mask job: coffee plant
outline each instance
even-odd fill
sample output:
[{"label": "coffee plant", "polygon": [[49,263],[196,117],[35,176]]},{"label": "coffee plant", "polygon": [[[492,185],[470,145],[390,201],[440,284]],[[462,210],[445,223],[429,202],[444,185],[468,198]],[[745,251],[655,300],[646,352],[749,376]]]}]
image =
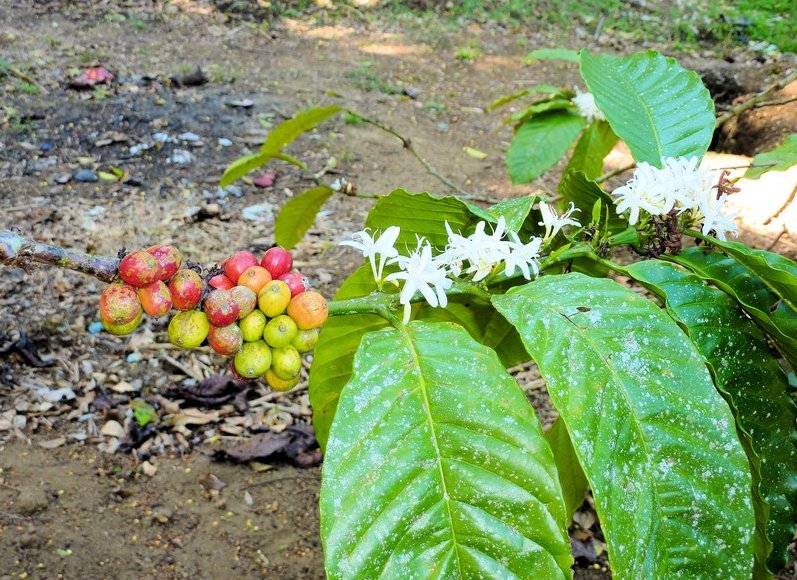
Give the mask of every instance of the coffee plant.
[{"label": "coffee plant", "polygon": [[[116,260],[87,256],[28,240],[10,232],[0,232],[0,259],[10,265],[33,259],[79,270],[111,282],[100,298],[101,319],[109,332],[131,333],[143,317],[178,311],[168,326],[173,344],[190,349],[207,341],[219,353],[235,356],[232,372],[245,378],[263,377],[276,390],[294,386],[301,353],[316,347],[309,379],[316,435],[325,452],[320,505],[326,574],[331,578],[570,578],[573,559],[566,528],[591,489],[616,578],[768,578],[785,565],[797,515],[797,378],[797,264],[785,257],[728,240],[737,230],[724,204],[737,189],[724,172],[713,173],[699,167],[715,128],[714,105],[699,76],[653,50],[621,58],[582,51],[563,55],[578,64],[587,92],[540,85],[497,100],[490,109],[524,98],[532,101],[508,119],[516,131],[507,155],[508,173],[515,184],[534,180],[572,151],[555,196],[530,195],[482,208],[465,199],[397,190],[378,199],[360,232],[341,242],[362,253],[365,264],[348,277],[331,303],[306,288],[286,249],[274,248],[261,258],[239,251],[202,279],[171,246],[156,246]],[[274,159],[304,166],[282,149],[342,108],[334,106],[306,111],[274,129],[260,150],[230,165],[222,179],[223,186]],[[286,203],[275,222],[275,240],[289,249],[301,239],[323,203],[342,188],[319,184]],[[537,364],[559,418],[546,433],[509,368],[532,362]],[[629,182],[611,191],[604,189],[603,160],[619,139],[626,143],[636,164]],[[757,157],[745,177],[753,178],[797,163],[794,135],[780,147]]]}]

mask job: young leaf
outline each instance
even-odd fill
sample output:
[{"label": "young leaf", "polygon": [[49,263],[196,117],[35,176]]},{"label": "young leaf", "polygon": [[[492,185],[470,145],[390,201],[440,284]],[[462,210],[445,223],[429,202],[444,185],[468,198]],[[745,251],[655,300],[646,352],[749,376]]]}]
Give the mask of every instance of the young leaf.
[{"label": "young leaf", "polygon": [[503,96],[494,101],[484,109],[489,112],[493,110],[529,94],[542,93],[547,93],[553,95],[560,92],[560,88],[550,85],[543,84],[524,89],[512,94]]},{"label": "young leaf", "polygon": [[[683,272],[667,262],[649,260],[632,264],[621,271],[640,282],[662,299],[670,315],[683,326],[712,369],[717,387],[730,399],[740,428],[752,440],[753,454],[748,451],[754,470],[754,489],[760,484],[760,491],[768,505],[754,504],[757,516],[763,520],[766,536],[758,542],[767,546],[759,563],[765,564],[769,555],[769,569],[778,571],[786,564],[788,546],[794,535],[797,503],[797,406],[787,393],[788,385],[786,378],[760,330],[727,294],[715,288],[707,286],[694,274]],[[773,547],[767,543],[767,537],[772,540]]]},{"label": "young leaf", "polygon": [[272,156],[276,155],[286,146],[291,143],[299,136],[303,133],[313,128],[319,123],[341,111],[341,107],[335,105],[319,108],[314,108],[303,112],[296,115],[292,118],[283,122],[271,131],[261,147],[261,153]]},{"label": "young leaf", "polygon": [[270,160],[272,156],[264,154],[260,152],[256,152],[237,159],[227,167],[222,176],[220,182],[221,187],[226,187],[250,172],[262,166]]},{"label": "young leaf", "polygon": [[580,52],[581,74],[601,111],[605,114],[613,130],[628,146],[636,162],[646,162],[661,168],[663,157],[703,157],[710,144],[715,124],[714,104],[709,93],[696,73],[685,69],[674,59],[652,50],[620,58],[607,55],[594,55],[585,49]]},{"label": "young leaf", "polygon": [[328,578],[504,578],[511,577],[570,578],[572,558],[565,526],[565,508],[552,454],[533,411],[524,395],[492,351],[472,340],[464,330],[454,324],[414,322],[402,330],[388,329],[366,335],[356,355],[352,378],[343,390],[327,448],[320,496],[321,530]]},{"label": "young leaf", "polygon": [[574,274],[545,276],[492,299],[498,310],[516,327],[547,383],[549,395],[571,435],[577,455],[592,488],[613,569],[626,578],[685,577],[745,578],[752,572],[754,515],[749,496],[751,483],[750,466],[735,432],[735,422],[726,402],[717,394],[701,355],[674,322],[655,305],[617,282]]},{"label": "young leaf", "polygon": [[581,117],[566,110],[558,110],[536,115],[521,125],[516,132],[508,150],[506,162],[511,180],[514,184],[527,183],[538,177],[558,162],[567,152],[584,126],[585,120]]},{"label": "young leaf", "polygon": [[[314,351],[314,357],[309,376],[309,388],[310,402],[313,409],[313,424],[317,440],[322,449],[325,449],[330,426],[334,418],[340,392],[350,377],[354,355],[364,334],[386,327],[387,323],[381,316],[367,314],[359,314],[329,318],[324,325]],[[377,289],[369,264],[365,264],[346,279],[334,299],[344,299],[364,296]]]},{"label": "young leaf", "polygon": [[753,272],[734,258],[715,251],[707,251],[701,248],[696,247],[684,250],[677,255],[666,255],[661,258],[677,263],[695,273],[701,278],[710,282],[724,292],[734,298],[750,317],[764,329],[793,368],[797,368],[797,313],[778,298],[767,287]]},{"label": "young leaf", "polygon": [[312,225],[319,210],[334,192],[331,188],[321,185],[302,192],[287,202],[280,211],[275,221],[274,232],[276,243],[286,248],[293,248],[302,238],[306,232]]},{"label": "young leaf", "polygon": [[505,219],[507,229],[518,233],[522,228],[534,204],[539,201],[539,197],[534,195],[524,196],[524,197],[508,199],[490,207],[486,211],[497,219],[503,216]]},{"label": "young leaf", "polygon": [[747,179],[758,179],[765,173],[769,171],[785,171],[797,163],[797,134],[793,134],[786,137],[783,143],[773,150],[756,155],[753,160],[751,166],[746,171],[743,177]]},{"label": "young leaf", "polygon": [[542,60],[560,60],[572,62],[578,62],[579,56],[577,51],[566,49],[544,48],[546,49],[541,49],[535,50],[528,54],[525,59],[526,63],[533,63]]},{"label": "young leaf", "polygon": [[583,171],[587,178],[594,179],[602,175],[603,171],[603,161],[615,145],[618,139],[607,122],[602,120],[596,120],[585,129],[578,141],[565,172],[572,170]]},{"label": "young leaf", "polygon": [[561,418],[557,418],[545,436],[553,452],[559,478],[563,491],[566,505],[568,526],[572,519],[573,515],[581,506],[585,499],[589,484],[580,465],[567,429]]},{"label": "young leaf", "polygon": [[550,111],[574,110],[575,108],[569,97],[565,96],[556,95],[549,98],[538,101],[532,104],[525,109],[517,112],[504,121],[503,125],[513,124],[517,128],[536,115]]}]

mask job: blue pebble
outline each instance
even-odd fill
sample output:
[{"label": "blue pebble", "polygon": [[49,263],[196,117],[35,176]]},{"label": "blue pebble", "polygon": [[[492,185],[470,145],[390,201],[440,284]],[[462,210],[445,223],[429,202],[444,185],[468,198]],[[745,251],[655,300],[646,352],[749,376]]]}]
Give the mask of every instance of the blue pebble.
[{"label": "blue pebble", "polygon": [[103,330],[103,326],[101,322],[94,322],[90,324],[88,328],[88,332],[93,335],[99,334]]}]

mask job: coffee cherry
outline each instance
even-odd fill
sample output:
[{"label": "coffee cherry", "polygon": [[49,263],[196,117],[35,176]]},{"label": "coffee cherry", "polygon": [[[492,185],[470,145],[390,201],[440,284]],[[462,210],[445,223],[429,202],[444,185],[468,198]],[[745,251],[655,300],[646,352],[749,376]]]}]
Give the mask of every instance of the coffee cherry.
[{"label": "coffee cherry", "polygon": [[308,283],[304,275],[297,271],[293,271],[278,277],[278,279],[286,283],[290,287],[292,297],[302,293],[308,289]]},{"label": "coffee cherry", "polygon": [[317,328],[321,326],[326,320],[328,316],[328,310],[326,301],[322,295],[313,291],[306,291],[292,298],[287,308],[287,313],[296,323],[298,328],[302,330]]},{"label": "coffee cherry", "polygon": [[291,301],[290,290],[288,286],[283,282],[278,280],[274,280],[265,285],[258,295],[258,307],[267,317],[272,318],[282,314],[286,309]]},{"label": "coffee cherry", "polygon": [[182,263],[182,256],[178,249],[171,245],[159,245],[152,246],[146,250],[149,253],[158,261],[160,267],[159,280],[165,281],[171,278],[179,269]]},{"label": "coffee cherry", "polygon": [[137,251],[129,254],[120,261],[118,270],[120,278],[126,282],[136,287],[144,287],[152,284],[159,279],[161,268],[159,263],[154,256],[145,251]]},{"label": "coffee cherry", "polygon": [[218,274],[218,275],[211,277],[208,282],[209,286],[217,289],[228,290],[232,289],[236,285],[224,274]]},{"label": "coffee cherry", "polygon": [[257,306],[257,294],[251,289],[244,286],[235,286],[230,291],[234,300],[239,305],[239,320],[243,319],[253,311]]},{"label": "coffee cherry", "polygon": [[239,251],[225,260],[221,266],[227,277],[233,284],[237,284],[240,276],[247,269],[252,266],[258,265],[258,260],[251,252],[245,251]]},{"label": "coffee cherry", "polygon": [[265,379],[267,383],[273,390],[282,392],[287,391],[295,387],[298,383],[300,379],[300,374],[291,379],[282,379],[275,374],[270,367],[265,374]]},{"label": "coffee cherry", "polygon": [[262,339],[267,322],[265,315],[260,310],[254,310],[243,319],[239,321],[239,325],[242,332],[243,340],[247,342],[253,342]]},{"label": "coffee cherry", "polygon": [[248,378],[256,378],[264,375],[272,363],[272,354],[271,350],[263,340],[253,342],[245,342],[242,346],[239,352],[235,355],[234,362],[235,368],[241,376]]},{"label": "coffee cherry", "polygon": [[190,349],[200,346],[207,337],[210,329],[210,324],[207,316],[204,312],[196,310],[177,313],[171,320],[168,327],[168,336],[171,343],[181,348]]},{"label": "coffee cherry", "polygon": [[99,308],[101,317],[110,324],[117,325],[123,325],[129,323],[141,314],[142,306],[137,293],[136,288],[122,281],[118,281],[111,284],[104,289],[100,296],[99,303]]},{"label": "coffee cherry", "polygon": [[269,271],[272,277],[276,279],[290,271],[293,265],[293,260],[291,254],[284,248],[277,246],[266,251],[260,261],[260,265]]},{"label": "coffee cherry", "polygon": [[181,311],[186,311],[194,309],[199,303],[203,290],[203,282],[200,276],[192,270],[186,269],[181,269],[171,279],[168,285],[169,290],[171,294],[172,302],[174,308]]},{"label": "coffee cherry", "polygon": [[273,279],[272,278],[268,271],[260,266],[252,266],[242,273],[238,280],[238,284],[249,288],[257,293],[269,282]]},{"label": "coffee cherry", "polygon": [[273,349],[272,356],[271,369],[277,377],[287,380],[293,379],[299,375],[301,368],[301,356],[294,347],[289,345],[285,347]]},{"label": "coffee cherry", "polygon": [[123,324],[114,324],[105,319],[101,314],[100,317],[101,322],[105,330],[115,335],[127,335],[133,332],[141,323],[143,315],[143,311],[140,309],[138,315],[133,320]]},{"label": "coffee cherry", "polygon": [[169,313],[172,307],[172,303],[171,294],[166,284],[159,279],[155,284],[138,289],[138,293],[144,312],[150,316],[157,318],[165,315]]},{"label": "coffee cherry", "polygon": [[290,344],[300,353],[305,353],[311,351],[319,340],[320,329],[314,328],[315,329],[298,330],[296,335]]},{"label": "coffee cherry", "polygon": [[239,307],[230,292],[226,290],[217,289],[210,292],[204,301],[203,308],[213,326],[226,326],[233,323],[238,319]]},{"label": "coffee cherry", "polygon": [[224,327],[211,326],[207,337],[208,343],[217,353],[227,356],[231,356],[239,351],[243,343],[242,333],[238,325],[234,323]]},{"label": "coffee cherry", "polygon": [[264,330],[263,337],[267,344],[273,348],[281,348],[290,345],[297,335],[298,331],[296,324],[293,319],[286,315],[279,315],[268,322]]}]

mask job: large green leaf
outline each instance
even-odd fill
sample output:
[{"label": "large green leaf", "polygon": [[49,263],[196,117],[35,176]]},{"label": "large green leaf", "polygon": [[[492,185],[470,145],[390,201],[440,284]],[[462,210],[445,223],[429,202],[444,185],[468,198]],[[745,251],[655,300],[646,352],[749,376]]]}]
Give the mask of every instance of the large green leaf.
[{"label": "large green leaf", "polygon": [[444,197],[437,197],[425,192],[419,193],[411,193],[398,188],[386,196],[381,197],[369,213],[364,225],[378,231],[383,231],[392,226],[398,226],[402,229],[395,245],[401,254],[416,248],[418,237],[425,237],[435,248],[442,249],[447,245],[448,237],[444,222],[448,222],[453,231],[464,231],[469,224],[477,220],[495,221],[496,218],[485,211],[452,196]]},{"label": "large green leaf", "polygon": [[366,334],[357,352],[351,380],[344,389],[327,446],[320,497],[321,529],[328,578],[569,578],[572,561],[565,520],[565,506],[552,455],[533,410],[522,392],[491,349],[478,344],[456,324],[412,322],[408,327]]},{"label": "large green leaf", "polygon": [[515,325],[548,385],[549,395],[571,435],[579,461],[589,481],[608,546],[610,562],[617,575],[626,578],[682,577],[745,578],[752,574],[754,515],[750,500],[751,476],[748,461],[735,432],[735,421],[726,402],[718,395],[701,355],[677,325],[653,303],[616,282],[575,273],[544,277],[492,299],[499,311]]},{"label": "large green leaf", "polygon": [[585,120],[580,116],[569,111],[559,110],[540,114],[533,117],[518,128],[509,147],[506,160],[509,174],[513,183],[517,184],[530,182],[555,165],[567,152],[584,126]]},{"label": "large green leaf", "polygon": [[761,564],[769,557],[769,566],[774,572],[785,566],[788,546],[794,534],[797,507],[797,407],[787,393],[788,382],[759,328],[750,320],[727,294],[715,288],[707,286],[696,275],[684,272],[665,262],[650,260],[636,263],[624,268],[623,272],[644,285],[663,300],[668,311],[685,329],[712,369],[717,387],[730,398],[740,429],[751,438],[755,457],[751,456],[751,463],[761,469],[753,469],[754,487],[758,487],[757,474],[760,478],[760,491],[768,506],[755,505],[757,514],[764,521],[764,528],[775,546],[770,557],[771,545],[767,546],[766,537],[759,540],[765,547]]},{"label": "large green leaf", "polygon": [[588,179],[595,179],[603,174],[603,161],[615,145],[618,139],[608,123],[602,120],[597,120],[587,126],[578,141],[565,171],[572,170],[582,171]]},{"label": "large green leaf", "polygon": [[661,257],[681,265],[717,287],[735,299],[750,317],[764,329],[793,368],[797,369],[797,313],[781,300],[749,269],[733,257],[717,252],[695,247],[684,250],[677,255],[666,255]]},{"label": "large green leaf", "polygon": [[323,205],[333,194],[334,190],[325,185],[321,185],[302,192],[288,201],[281,209],[275,221],[274,231],[276,243],[287,248],[293,248],[302,238],[306,232],[312,225],[318,212]]},{"label": "large green leaf", "polygon": [[524,197],[509,199],[489,207],[486,211],[496,218],[504,217],[506,221],[506,229],[516,232],[521,231],[528,216],[531,211],[534,204],[539,201],[539,197],[535,195],[524,196]]},{"label": "large green leaf", "polygon": [[[313,359],[309,377],[309,388],[310,402],[313,409],[313,424],[317,439],[322,449],[325,448],[330,427],[334,418],[340,392],[350,377],[355,353],[364,334],[385,327],[388,323],[380,316],[368,314],[359,314],[333,317],[326,321],[314,350]],[[366,263],[345,280],[334,298],[340,300],[364,296],[376,290],[370,266]]]},{"label": "large green leaf", "polygon": [[721,241],[711,238],[711,243],[721,248],[761,279],[770,289],[774,293],[781,297],[793,310],[797,310],[797,263],[779,254],[763,250],[751,248],[740,242]]},{"label": "large green leaf", "polygon": [[665,157],[703,157],[711,141],[715,124],[714,104],[709,93],[696,73],[685,69],[673,59],[654,51],[649,51],[620,58],[607,55],[593,55],[586,48],[580,52],[581,74],[600,109],[605,115],[614,131],[628,146],[635,160],[661,167]]},{"label": "large green leaf", "polygon": [[747,179],[758,179],[765,173],[769,171],[784,171],[797,164],[797,134],[793,134],[786,137],[783,143],[773,150],[756,155],[753,160],[751,167],[747,169],[743,177]]},{"label": "large green leaf", "polygon": [[565,424],[561,419],[557,418],[545,436],[553,452],[557,468],[558,477],[562,487],[567,511],[567,522],[570,523],[574,514],[581,506],[585,499],[589,484],[579,462]]},{"label": "large green leaf", "polygon": [[581,211],[577,215],[580,222],[584,224],[588,224],[596,201],[601,200],[601,224],[608,224],[608,231],[613,232],[621,231],[627,228],[627,220],[622,216],[617,214],[611,196],[606,192],[594,181],[588,178],[583,171],[569,170],[563,176],[559,185],[559,192],[563,195],[562,206],[567,207],[571,201]]}]

